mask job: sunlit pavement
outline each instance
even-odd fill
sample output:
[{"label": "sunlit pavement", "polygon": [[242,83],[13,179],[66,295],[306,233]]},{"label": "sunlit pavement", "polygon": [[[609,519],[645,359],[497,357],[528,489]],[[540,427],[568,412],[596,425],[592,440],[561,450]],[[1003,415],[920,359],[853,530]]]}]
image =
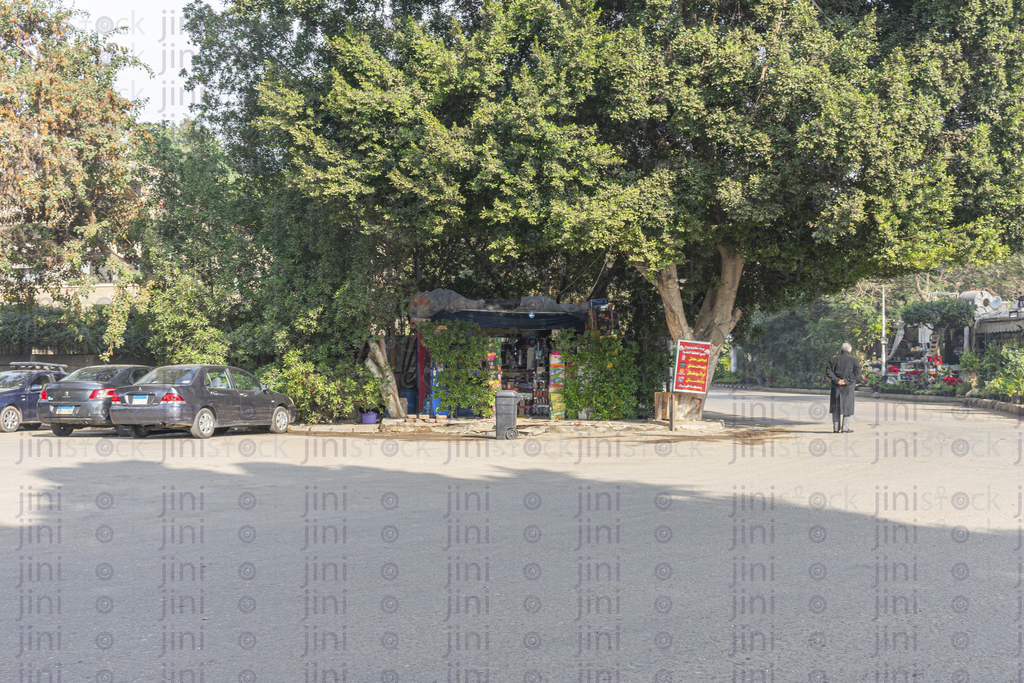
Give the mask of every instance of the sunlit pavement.
[{"label": "sunlit pavement", "polygon": [[337,438],[239,433],[198,442],[179,433],[121,440],[111,432],[86,431],[61,439],[41,430],[0,435],[6,494],[2,498],[4,656],[0,658],[1,680],[127,682],[476,682],[788,681],[1019,681],[1022,677],[1022,430],[1015,418],[949,404],[901,404],[858,397],[854,434],[832,434],[827,396],[715,390],[708,401],[708,416],[727,421],[728,429],[639,441],[545,437],[505,442],[475,438]]}]

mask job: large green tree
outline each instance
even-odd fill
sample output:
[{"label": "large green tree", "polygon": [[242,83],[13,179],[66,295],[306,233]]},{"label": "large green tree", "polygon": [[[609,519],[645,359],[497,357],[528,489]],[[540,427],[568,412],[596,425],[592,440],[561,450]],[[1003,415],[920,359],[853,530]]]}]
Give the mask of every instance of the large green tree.
[{"label": "large green tree", "polygon": [[[920,34],[898,40],[883,31],[875,14],[827,16],[811,3],[786,0],[698,5],[658,2],[602,10],[582,0],[556,5],[535,0],[485,4],[479,30],[434,32],[421,23],[406,20],[388,39],[354,30],[327,41],[335,56],[323,93],[312,100],[285,68],[271,69],[262,86],[265,128],[289,134],[294,181],[308,193],[330,199],[338,214],[368,230],[394,236],[468,234],[485,242],[494,261],[555,248],[569,251],[604,250],[627,259],[659,292],[672,337],[711,341],[714,358],[747,309],[780,307],[804,295],[834,292],[868,276],[893,276],[1003,253],[1000,239],[1020,230],[1009,187],[1017,180],[1005,152],[1015,144],[1012,133],[994,142],[983,122],[964,121],[956,115],[978,81],[960,43]],[[979,174],[1001,189],[990,202],[978,199]],[[681,408],[685,417],[700,417],[704,397],[695,396]],[[980,170],[970,153],[980,147],[991,151]],[[1020,117],[1008,98],[999,113]],[[1009,79],[1014,75],[1012,60],[1002,61]]]},{"label": "large green tree", "polygon": [[[135,121],[138,104],[118,95],[114,81],[122,69],[141,65],[127,50],[92,33],[81,32],[72,25],[74,12],[41,0],[0,0],[0,247],[0,302],[32,307],[36,295],[43,291],[66,307],[77,308],[81,292],[102,277],[129,284],[137,255],[132,230],[141,202],[141,188],[133,158],[146,136]],[[130,301],[123,288],[111,310],[118,319],[109,329],[112,343],[123,329]]]},{"label": "large green tree", "polygon": [[[281,187],[280,179],[293,169],[292,139],[279,125],[265,125],[269,109],[258,88],[270,74],[287,80],[289,90],[300,97],[303,107],[313,112],[322,131],[336,131],[351,123],[335,118],[326,100],[331,96],[331,76],[340,60],[349,60],[334,48],[332,38],[346,33],[362,36],[375,52],[392,52],[400,38],[394,27],[407,20],[416,21],[427,34],[454,41],[456,30],[470,32],[481,25],[481,10],[474,2],[461,2],[447,9],[434,0],[415,0],[385,4],[344,0],[321,0],[299,3],[265,0],[232,2],[220,12],[198,0],[186,7],[186,28],[200,49],[187,75],[190,87],[200,88],[203,94],[194,111],[204,123],[211,126],[226,143],[227,152],[243,173]],[[587,296],[609,254],[596,246],[581,252],[563,250],[559,245],[530,241],[525,249],[507,250],[496,259],[491,238],[474,230],[384,230],[368,217],[355,220],[345,197],[304,183],[294,185],[315,203],[323,221],[335,223],[342,232],[354,231],[348,239],[368,238],[370,251],[404,265],[408,292],[448,287],[470,297],[516,298],[528,294],[543,294],[559,300],[575,300]],[[301,240],[316,242],[323,233],[321,227],[296,214],[290,230]]]}]

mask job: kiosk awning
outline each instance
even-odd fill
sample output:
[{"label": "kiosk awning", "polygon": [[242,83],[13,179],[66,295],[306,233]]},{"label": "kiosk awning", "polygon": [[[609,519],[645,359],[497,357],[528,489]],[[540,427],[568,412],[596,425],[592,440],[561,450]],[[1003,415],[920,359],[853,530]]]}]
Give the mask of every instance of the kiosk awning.
[{"label": "kiosk awning", "polygon": [[471,322],[484,328],[535,330],[574,329],[578,331],[585,331],[585,321],[575,316],[565,313],[543,312],[534,312],[532,319],[529,312],[512,312],[477,310],[465,310],[452,313],[445,311],[438,312],[430,318],[435,321],[456,320]]}]

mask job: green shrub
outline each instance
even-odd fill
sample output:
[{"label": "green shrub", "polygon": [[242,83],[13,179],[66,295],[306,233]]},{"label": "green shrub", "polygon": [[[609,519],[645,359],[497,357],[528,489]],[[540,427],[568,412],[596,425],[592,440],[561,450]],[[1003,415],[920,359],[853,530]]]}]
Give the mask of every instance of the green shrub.
[{"label": "green shrub", "polygon": [[[0,310],[0,353],[15,355],[31,353],[35,348],[59,354],[100,354],[106,351],[108,346],[103,339],[108,326],[107,309],[103,306],[94,306],[80,312],[76,312],[54,307],[43,306],[27,309],[20,309],[10,306],[2,306]],[[147,346],[150,335],[148,317],[132,311],[128,317],[123,344],[116,353],[146,359],[151,356]]]},{"label": "green shrub", "polygon": [[433,397],[439,399],[440,409],[454,415],[458,408],[468,408],[477,414],[489,417],[493,415],[493,407],[495,390],[488,372],[483,366],[491,345],[491,338],[484,334],[477,324],[461,321],[447,321],[443,323],[423,323],[418,328],[423,337],[423,344],[430,350],[432,361],[444,368],[434,379]]},{"label": "green shrub", "polygon": [[982,372],[988,378],[980,392],[983,397],[1010,397],[1024,395],[1024,350],[1015,345],[1008,345],[1000,347],[993,345],[987,349],[981,360]]},{"label": "green shrub", "polygon": [[635,398],[635,416],[639,418],[646,418],[653,417],[655,408],[654,403],[654,396],[656,392],[661,392],[671,378],[671,371],[672,357],[665,351],[648,351],[644,353],[637,353],[637,378]]},{"label": "green shrub", "polygon": [[356,389],[353,393],[354,406],[364,413],[382,411],[388,403],[388,384],[384,378],[375,376],[364,366],[360,366],[355,370]]},{"label": "green shrub", "polygon": [[978,371],[980,376],[986,381],[994,379],[999,376],[1004,365],[1010,361],[1017,349],[1015,342],[1004,345],[990,344],[981,356]]},{"label": "green shrub", "polygon": [[[714,383],[735,383],[740,381],[740,376],[736,373],[732,372],[731,368],[730,357],[731,345],[727,343],[722,347],[715,369],[712,381]],[[668,373],[671,374],[670,368]],[[669,364],[671,366],[671,359]]]},{"label": "green shrub", "polygon": [[150,346],[160,364],[181,364],[192,363],[225,364],[230,346],[227,335],[210,320],[206,313],[206,304],[209,294],[198,279],[180,270],[175,270],[164,288],[153,291],[150,307],[153,335],[150,341]]},{"label": "green shrub", "polygon": [[555,340],[555,346],[561,352],[565,367],[564,396],[567,415],[572,416],[583,410],[589,411],[593,419],[605,420],[614,419],[633,419],[636,415],[636,394],[638,386],[638,375],[636,347],[634,343],[624,343],[621,337],[608,335],[595,337],[588,334],[583,337],[569,330],[563,330]]},{"label": "green shrub", "polygon": [[296,404],[298,420],[307,424],[330,423],[347,418],[357,409],[372,410],[383,406],[387,399],[387,390],[384,381],[374,376],[363,366],[345,366],[330,370],[303,359],[303,353],[298,350],[291,350],[285,353],[282,366],[265,367],[258,372],[262,380],[272,389],[288,395]]},{"label": "green shrub", "polygon": [[958,364],[962,370],[969,371],[976,371],[980,369],[981,365],[981,358],[974,350],[966,350],[961,353]]}]

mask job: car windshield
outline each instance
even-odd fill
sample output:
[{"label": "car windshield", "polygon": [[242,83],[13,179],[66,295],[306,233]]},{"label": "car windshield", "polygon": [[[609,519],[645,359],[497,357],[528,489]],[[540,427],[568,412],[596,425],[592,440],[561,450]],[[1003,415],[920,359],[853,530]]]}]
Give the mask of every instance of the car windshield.
[{"label": "car windshield", "polygon": [[0,389],[8,389],[20,387],[34,372],[18,371],[8,371],[0,373]]},{"label": "car windshield", "polygon": [[106,382],[111,380],[123,368],[97,367],[88,367],[77,370],[66,377],[61,381],[77,381]]},{"label": "car windshield", "polygon": [[164,368],[158,368],[148,373],[136,383],[140,385],[151,384],[190,385],[197,374],[197,368],[193,367],[166,367]]}]

